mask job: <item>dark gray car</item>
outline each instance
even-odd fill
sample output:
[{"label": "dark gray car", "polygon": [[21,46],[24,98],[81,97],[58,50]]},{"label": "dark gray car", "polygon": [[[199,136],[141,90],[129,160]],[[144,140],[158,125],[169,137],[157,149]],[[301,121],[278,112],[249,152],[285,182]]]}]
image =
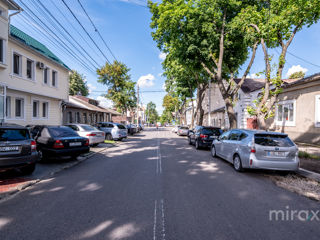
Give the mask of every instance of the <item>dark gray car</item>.
[{"label": "dark gray car", "polygon": [[234,165],[235,170],[240,171],[245,168],[278,170],[289,171],[294,171],[298,170],[299,166],[298,148],[290,139],[287,134],[282,133],[253,130],[234,129],[224,133],[217,139],[213,140],[211,148],[211,153],[213,157],[218,156],[228,161]]},{"label": "dark gray car", "polygon": [[0,171],[15,168],[19,168],[23,174],[30,174],[34,171],[36,163],[38,160],[38,153],[36,149],[36,143],[31,137],[29,130],[25,127],[17,125],[0,125]]}]

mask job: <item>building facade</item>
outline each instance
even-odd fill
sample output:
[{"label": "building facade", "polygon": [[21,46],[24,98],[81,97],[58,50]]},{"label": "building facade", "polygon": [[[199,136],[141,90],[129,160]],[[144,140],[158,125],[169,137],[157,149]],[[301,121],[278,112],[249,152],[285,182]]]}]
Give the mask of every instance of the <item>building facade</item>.
[{"label": "building facade", "polygon": [[0,66],[0,77],[2,106],[0,109],[1,121],[22,125],[35,124],[43,124],[58,125],[62,123],[62,102],[68,99],[69,84],[68,80],[69,74],[69,68],[45,46],[33,38],[17,28],[11,25],[8,32],[9,22],[8,10],[19,10],[19,6],[13,6],[11,1],[0,0],[0,8],[5,10],[4,16],[0,17],[1,27],[1,51],[2,56]]}]

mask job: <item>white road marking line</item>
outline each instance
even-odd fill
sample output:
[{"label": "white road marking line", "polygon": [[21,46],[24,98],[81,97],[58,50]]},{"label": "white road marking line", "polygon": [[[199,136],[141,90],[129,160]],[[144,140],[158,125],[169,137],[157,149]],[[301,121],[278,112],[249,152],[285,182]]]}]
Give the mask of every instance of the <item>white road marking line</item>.
[{"label": "white road marking line", "polygon": [[166,233],[165,228],[165,218],[164,207],[164,203],[163,199],[161,199],[161,203],[162,219],[162,240],[165,240]]},{"label": "white road marking line", "polygon": [[154,220],[153,233],[153,240],[156,240],[156,232],[157,218],[157,200],[155,200],[154,216]]}]

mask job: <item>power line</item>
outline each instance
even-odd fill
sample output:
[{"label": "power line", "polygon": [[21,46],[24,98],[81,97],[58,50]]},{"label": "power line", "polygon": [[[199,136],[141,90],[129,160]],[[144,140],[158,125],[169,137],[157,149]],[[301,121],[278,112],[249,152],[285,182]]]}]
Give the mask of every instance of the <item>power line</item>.
[{"label": "power line", "polygon": [[83,41],[87,43],[91,51],[95,53],[94,54],[98,56],[103,60],[99,54],[97,54],[96,50],[89,44],[83,36],[76,28],[73,24],[65,15],[60,9],[57,5],[55,1],[54,0],[50,0],[51,4],[55,6],[55,7],[59,12],[66,22],[70,23],[69,24],[77,34],[81,37]]},{"label": "power line", "polygon": [[75,15],[68,5],[66,3],[64,0],[61,1],[64,3],[65,7],[66,6],[73,16],[77,21],[82,28],[94,44],[99,50],[101,54],[105,57],[108,63],[110,64],[110,61],[109,60],[99,47],[95,41],[94,41],[90,35],[86,30],[79,20]]},{"label": "power line", "polygon": [[296,58],[301,60],[307,63],[316,67],[320,68],[320,66],[313,63],[298,56],[294,55],[294,54],[289,52],[288,50],[287,52],[294,57],[296,57]]},{"label": "power line", "polygon": [[51,39],[47,36],[49,35],[53,38],[58,42],[60,41],[62,44],[57,46],[63,47],[62,48],[66,51],[74,58],[84,67],[88,70],[93,72],[87,65],[83,63],[81,59],[71,48],[69,50],[69,48],[60,37],[55,34],[45,23],[43,23],[41,19],[39,19],[25,4],[24,8],[29,10],[33,15],[37,17],[37,19],[46,27],[41,26],[41,24],[39,25],[35,19],[26,11],[23,13],[29,17],[27,18],[21,14],[20,16],[25,18],[28,19],[28,18],[33,20],[36,25],[39,28],[38,31],[41,27],[42,31],[46,31],[46,34],[43,34],[43,35],[48,37],[48,39]]},{"label": "power line", "polygon": [[[37,1],[45,10],[51,17],[51,18],[55,20],[55,21],[64,31],[73,41],[73,42],[77,44],[80,49],[86,54],[87,54],[87,55],[99,68],[99,65],[90,55],[76,40],[63,26],[51,13],[41,2],[42,1],[37,0]],[[83,54],[82,55],[85,57]]]},{"label": "power line", "polygon": [[83,6],[80,1],[81,0],[78,0],[79,3],[81,7],[91,23],[95,31],[96,32],[97,32],[99,36],[109,51],[115,60],[117,60],[115,56],[108,45],[105,41],[100,33],[93,22]]}]

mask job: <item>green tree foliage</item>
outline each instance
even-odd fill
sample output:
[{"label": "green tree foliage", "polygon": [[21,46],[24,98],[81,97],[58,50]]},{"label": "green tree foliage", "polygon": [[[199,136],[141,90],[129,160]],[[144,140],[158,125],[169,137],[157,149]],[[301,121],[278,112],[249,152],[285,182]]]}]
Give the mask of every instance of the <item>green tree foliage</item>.
[{"label": "green tree foliage", "polygon": [[[218,85],[225,103],[229,118],[232,127],[236,127],[236,120],[233,108],[233,100],[250,69],[254,58],[257,45],[257,40],[254,35],[246,35],[236,17],[243,9],[258,1],[249,0],[245,1],[235,0],[191,0],[187,1],[181,0],[163,0],[160,4],[149,2],[149,6],[152,14],[152,19],[151,26],[154,30],[152,36],[157,43],[159,48],[168,54],[171,58],[190,72],[189,76],[195,77],[197,83],[192,86],[197,88],[197,98],[198,104],[201,108],[203,94],[208,84],[208,80],[215,81]],[[232,78],[237,75],[239,69],[247,59],[251,47],[253,49],[251,59],[241,80],[237,85]],[[179,77],[173,81],[180,81]]]},{"label": "green tree foliage", "polygon": [[292,73],[289,77],[289,79],[293,79],[304,78],[305,77],[305,73],[302,71],[297,71],[299,72]]},{"label": "green tree foliage", "polygon": [[156,123],[159,117],[158,113],[156,109],[156,104],[151,101],[147,104],[146,113],[148,123],[152,123],[152,124]]},{"label": "green tree foliage", "polygon": [[69,95],[77,95],[88,96],[89,94],[88,86],[86,84],[84,76],[79,73],[75,70],[72,70],[70,75],[69,76]]},{"label": "green tree foliage", "polygon": [[136,101],[135,83],[131,80],[131,76],[129,74],[130,69],[124,64],[115,60],[112,64],[107,63],[99,69],[97,69],[97,73],[99,77],[98,82],[102,83],[108,87],[108,91],[105,97],[111,100],[116,108],[123,113],[134,108],[136,105]]},{"label": "green tree foliage", "polygon": [[[243,26],[245,28],[252,28],[252,34],[259,38],[264,53],[265,65],[265,85],[261,95],[257,100],[252,113],[257,116],[260,129],[261,128],[266,128],[265,120],[270,117],[274,117],[275,104],[278,96],[282,91],[283,80],[282,79],[283,72],[287,51],[297,33],[305,27],[309,27],[320,19],[320,0],[270,0],[267,2],[261,2],[242,10],[242,12],[238,15],[239,21]],[[281,47],[281,52],[279,57],[273,64],[273,59],[268,53],[268,47],[270,48]],[[273,65],[277,66],[273,69]]]}]

